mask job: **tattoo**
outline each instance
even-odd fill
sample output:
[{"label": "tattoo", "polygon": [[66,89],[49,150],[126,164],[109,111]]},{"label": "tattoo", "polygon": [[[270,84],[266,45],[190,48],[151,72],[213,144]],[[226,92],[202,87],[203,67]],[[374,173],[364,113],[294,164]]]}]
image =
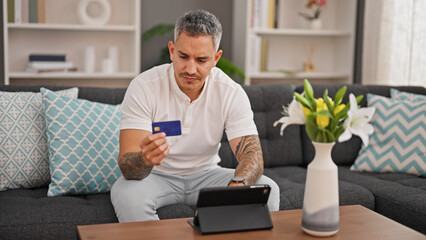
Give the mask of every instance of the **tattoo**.
[{"label": "tattoo", "polygon": [[125,153],[122,157],[118,159],[119,166],[122,173],[125,179],[130,180],[141,180],[148,176],[153,168],[153,166],[147,166],[143,160],[142,157],[142,153],[140,152],[128,152],[130,153]]},{"label": "tattoo", "polygon": [[235,176],[244,177],[249,185],[254,184],[257,180],[263,173],[263,157],[261,148],[260,141],[257,135],[246,136],[242,137],[236,148],[235,153],[236,157],[239,162],[235,172]]}]

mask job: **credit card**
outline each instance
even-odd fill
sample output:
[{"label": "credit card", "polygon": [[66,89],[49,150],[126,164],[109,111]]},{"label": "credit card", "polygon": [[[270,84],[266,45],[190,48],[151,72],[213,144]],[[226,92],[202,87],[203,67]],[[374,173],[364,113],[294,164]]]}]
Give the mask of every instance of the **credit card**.
[{"label": "credit card", "polygon": [[181,135],[181,124],[180,120],[174,120],[176,121],[171,121],[153,122],[152,125],[152,133],[154,134],[159,132],[163,132],[166,133],[166,136],[174,136]]}]

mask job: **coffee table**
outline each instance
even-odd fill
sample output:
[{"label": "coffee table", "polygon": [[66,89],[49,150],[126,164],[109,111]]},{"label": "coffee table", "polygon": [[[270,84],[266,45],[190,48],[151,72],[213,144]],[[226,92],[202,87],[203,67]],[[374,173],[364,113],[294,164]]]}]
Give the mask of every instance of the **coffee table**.
[{"label": "coffee table", "polygon": [[[119,223],[78,226],[77,229],[79,238],[83,240],[90,239],[156,239],[160,240],[171,239],[205,239],[236,240],[241,239],[248,240],[252,239],[269,240],[278,239],[282,240],[291,239],[324,239],[310,236],[303,232],[300,226],[301,224],[302,210],[292,210],[271,212],[271,217],[274,225],[274,229],[266,230],[226,233],[206,235],[201,235],[187,223],[188,218],[172,219],[167,220],[125,223]],[[371,240],[384,239],[390,240],[411,239],[426,240],[424,235],[364,207],[358,205],[340,206],[340,229],[337,234],[327,239],[343,239],[347,240],[356,239]]]}]

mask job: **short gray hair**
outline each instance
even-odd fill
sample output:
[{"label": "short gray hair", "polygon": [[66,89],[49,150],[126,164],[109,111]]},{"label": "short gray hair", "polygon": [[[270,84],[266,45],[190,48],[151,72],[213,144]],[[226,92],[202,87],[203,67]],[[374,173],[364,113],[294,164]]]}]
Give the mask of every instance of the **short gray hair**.
[{"label": "short gray hair", "polygon": [[176,42],[177,38],[182,31],[192,36],[208,35],[212,37],[216,51],[219,49],[219,46],[222,35],[222,28],[221,24],[216,16],[209,12],[205,10],[201,9],[187,12],[177,20],[174,31],[174,41]]}]

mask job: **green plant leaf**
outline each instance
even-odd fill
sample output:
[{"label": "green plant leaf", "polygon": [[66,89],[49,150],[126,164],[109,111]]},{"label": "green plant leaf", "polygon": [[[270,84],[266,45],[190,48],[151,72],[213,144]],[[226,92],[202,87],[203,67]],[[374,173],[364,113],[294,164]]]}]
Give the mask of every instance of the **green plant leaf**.
[{"label": "green plant leaf", "polygon": [[315,116],[319,115],[323,115],[327,116],[332,119],[335,117],[327,110],[322,110],[318,112],[312,112],[311,114]]},{"label": "green plant leaf", "polygon": [[318,133],[318,129],[316,124],[315,117],[311,114],[307,116],[307,120],[305,125],[305,129],[308,135],[311,140],[316,140],[317,135]]},{"label": "green plant leaf", "polygon": [[334,135],[329,129],[323,128],[320,126],[318,126],[318,129],[321,131],[326,134],[326,138],[322,139],[326,142],[334,142],[336,139]]},{"label": "green plant leaf", "polygon": [[304,80],[304,87],[305,95],[306,99],[310,102],[312,107],[311,110],[315,110],[316,106],[316,101],[314,97],[314,94],[312,86],[306,78]]},{"label": "green plant leaf", "polygon": [[347,90],[347,88],[348,87],[344,86],[340,88],[335,95],[334,100],[334,107],[336,107],[341,104],[343,98]]},{"label": "green plant leaf", "polygon": [[323,96],[324,102],[326,103],[327,107],[331,113],[332,112],[334,111],[334,107],[330,100],[328,96],[328,89],[325,89]]},{"label": "green plant leaf", "polygon": [[357,104],[361,104],[360,103],[362,100],[364,96],[362,95],[360,95],[356,97],[357,103]]},{"label": "green plant leaf", "polygon": [[334,135],[336,139],[337,140],[341,134],[345,131],[344,127],[342,125],[337,128],[336,129],[334,133]]},{"label": "green plant leaf", "polygon": [[240,77],[244,84],[245,76],[244,72],[235,65],[232,62],[225,58],[221,57],[217,64],[216,63],[216,67],[220,68],[222,71],[226,73],[229,77],[234,78],[235,76],[236,75]]},{"label": "green plant leaf", "polygon": [[170,32],[174,30],[174,25],[170,24],[158,24],[160,25],[156,25],[146,31],[142,34],[142,39],[143,41],[147,41],[151,39],[156,36],[160,36]]},{"label": "green plant leaf", "polygon": [[304,106],[308,108],[312,111],[315,111],[315,109],[313,109],[313,107],[309,101],[303,96],[296,92],[295,91],[294,96],[295,96],[297,101],[298,101]]}]

